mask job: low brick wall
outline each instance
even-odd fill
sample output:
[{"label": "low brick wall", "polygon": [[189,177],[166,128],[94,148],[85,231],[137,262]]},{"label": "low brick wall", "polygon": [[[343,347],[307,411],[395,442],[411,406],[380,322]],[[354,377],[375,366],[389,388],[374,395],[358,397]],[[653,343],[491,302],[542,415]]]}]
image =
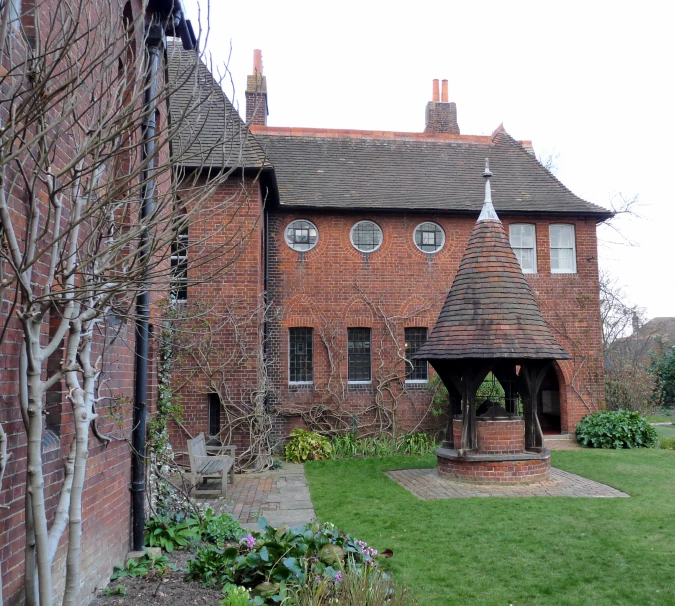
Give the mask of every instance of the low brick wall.
[{"label": "low brick wall", "polygon": [[464,482],[506,484],[526,484],[550,480],[550,458],[519,461],[458,461],[438,456],[438,473]]},{"label": "low brick wall", "polygon": [[[523,418],[515,419],[487,420],[477,419],[477,428],[478,454],[515,454],[525,452],[525,427]],[[463,423],[461,419],[453,419],[453,433],[455,448],[460,448]]]}]

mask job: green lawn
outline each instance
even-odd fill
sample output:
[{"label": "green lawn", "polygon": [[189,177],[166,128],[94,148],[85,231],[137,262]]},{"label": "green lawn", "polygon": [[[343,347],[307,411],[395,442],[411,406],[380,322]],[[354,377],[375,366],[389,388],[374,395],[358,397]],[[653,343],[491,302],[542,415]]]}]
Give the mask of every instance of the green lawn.
[{"label": "green lawn", "polygon": [[675,424],[670,426],[656,426],[655,429],[658,435],[668,437],[675,437]]},{"label": "green lawn", "polygon": [[398,581],[409,586],[422,605],[571,605],[675,604],[675,451],[649,450],[623,451],[591,450],[553,452],[552,465],[628,492],[632,498],[602,499],[578,498],[486,498],[421,501],[384,475],[384,470],[435,466],[435,457],[394,457],[364,460],[315,462],[305,465],[312,497],[319,519],[329,521],[379,549],[392,548],[395,556],[386,563]]},{"label": "green lawn", "polygon": [[647,420],[651,423],[675,423],[675,416],[659,415],[661,416],[646,416]]}]

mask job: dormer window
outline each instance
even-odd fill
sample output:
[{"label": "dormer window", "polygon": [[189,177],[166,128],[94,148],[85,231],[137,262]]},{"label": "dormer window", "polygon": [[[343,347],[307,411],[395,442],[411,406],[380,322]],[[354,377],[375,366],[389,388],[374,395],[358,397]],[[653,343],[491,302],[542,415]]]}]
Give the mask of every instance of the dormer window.
[{"label": "dormer window", "polygon": [[569,224],[552,224],[549,229],[550,233],[550,241],[551,273],[576,273],[577,269],[576,264],[575,235],[574,226]]},{"label": "dormer window", "polygon": [[522,273],[537,273],[536,241],[536,233],[535,226],[531,224],[513,224],[509,226],[510,244],[521,267]]},{"label": "dormer window", "polygon": [[318,240],[318,231],[315,225],[311,222],[307,220],[295,220],[288,225],[285,231],[285,239],[288,246],[294,250],[301,252],[305,252],[314,248]]}]

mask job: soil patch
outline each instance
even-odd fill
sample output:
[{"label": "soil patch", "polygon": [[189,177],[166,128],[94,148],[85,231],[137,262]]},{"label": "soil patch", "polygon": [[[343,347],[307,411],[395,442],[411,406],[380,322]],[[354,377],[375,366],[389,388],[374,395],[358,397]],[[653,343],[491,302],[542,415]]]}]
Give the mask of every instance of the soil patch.
[{"label": "soil patch", "polygon": [[97,597],[91,602],[91,606],[154,606],[163,604],[167,606],[188,606],[199,605],[217,606],[223,595],[219,589],[206,588],[199,582],[186,582],[184,578],[186,574],[188,559],[193,557],[194,553],[177,551],[171,554],[166,554],[170,562],[177,567],[175,571],[168,569],[161,578],[153,570],[145,577],[138,577],[134,578],[126,577],[110,582],[107,588],[112,589],[122,585],[126,590],[126,596],[116,595],[106,596],[105,590],[101,590],[97,593]]}]

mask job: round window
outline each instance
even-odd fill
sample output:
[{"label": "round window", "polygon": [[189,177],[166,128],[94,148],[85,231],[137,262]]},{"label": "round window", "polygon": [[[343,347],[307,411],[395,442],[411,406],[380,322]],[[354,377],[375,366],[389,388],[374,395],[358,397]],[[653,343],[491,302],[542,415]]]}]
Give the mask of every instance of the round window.
[{"label": "round window", "polygon": [[437,224],[433,222],[424,222],[416,227],[414,233],[414,241],[417,248],[426,253],[434,253],[439,251],[443,246],[445,242],[445,235],[443,229]]},{"label": "round window", "polygon": [[375,223],[371,221],[360,221],[352,227],[350,235],[351,241],[354,247],[361,252],[366,253],[371,253],[378,249],[382,243],[383,236],[381,228]]},{"label": "round window", "polygon": [[285,239],[288,246],[294,250],[302,252],[310,250],[315,246],[318,240],[318,231],[316,227],[312,222],[305,220],[295,220],[288,225],[285,231]]}]

